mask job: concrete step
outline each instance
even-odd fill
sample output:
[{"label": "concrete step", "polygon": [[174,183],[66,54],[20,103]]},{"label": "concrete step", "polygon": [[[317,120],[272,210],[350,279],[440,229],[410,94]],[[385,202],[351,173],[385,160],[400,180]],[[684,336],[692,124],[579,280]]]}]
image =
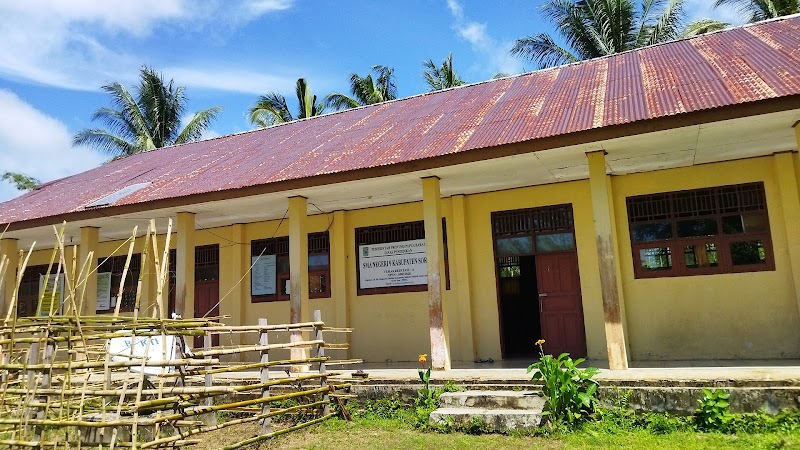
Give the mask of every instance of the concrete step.
[{"label": "concrete step", "polygon": [[541,410],[507,409],[488,409],[469,407],[463,408],[440,408],[432,412],[430,416],[430,422],[441,424],[449,423],[456,426],[471,426],[478,423],[490,430],[497,431],[502,431],[533,428],[539,426],[542,420]]},{"label": "concrete step", "polygon": [[534,391],[486,390],[469,391],[448,393],[442,394],[439,399],[439,406],[446,408],[470,408],[493,409],[505,409],[536,410],[541,411],[544,406],[545,400],[538,392]]}]

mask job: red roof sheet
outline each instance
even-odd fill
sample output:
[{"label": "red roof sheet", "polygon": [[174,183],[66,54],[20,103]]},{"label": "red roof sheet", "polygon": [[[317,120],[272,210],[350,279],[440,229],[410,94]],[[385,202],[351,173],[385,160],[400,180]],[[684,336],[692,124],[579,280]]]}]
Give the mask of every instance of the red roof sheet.
[{"label": "red roof sheet", "polygon": [[264,129],[148,152],[118,160],[86,172],[50,183],[35,191],[0,205],[0,223],[23,221],[84,210],[87,204],[134,183],[151,182],[150,186],[121,199],[109,206],[139,203],[375,167],[610,126],[755,101],[800,94],[800,17],[791,17],[583,62],[323,116]]}]

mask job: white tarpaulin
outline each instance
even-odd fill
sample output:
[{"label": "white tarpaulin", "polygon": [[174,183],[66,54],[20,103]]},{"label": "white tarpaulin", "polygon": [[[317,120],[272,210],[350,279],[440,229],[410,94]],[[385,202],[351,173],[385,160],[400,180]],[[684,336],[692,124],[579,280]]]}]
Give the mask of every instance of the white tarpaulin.
[{"label": "white tarpaulin", "polygon": [[[151,362],[167,361],[176,359],[176,348],[175,344],[178,337],[169,335],[161,335],[157,336],[130,336],[113,338],[108,341],[108,351],[111,356],[112,361],[128,361],[132,360],[141,363],[144,357]],[[162,373],[162,368],[157,366],[144,367],[144,373],[150,375],[156,375]],[[141,372],[141,366],[133,366],[129,369],[133,372]],[[163,372],[172,372],[175,367],[165,367]]]}]

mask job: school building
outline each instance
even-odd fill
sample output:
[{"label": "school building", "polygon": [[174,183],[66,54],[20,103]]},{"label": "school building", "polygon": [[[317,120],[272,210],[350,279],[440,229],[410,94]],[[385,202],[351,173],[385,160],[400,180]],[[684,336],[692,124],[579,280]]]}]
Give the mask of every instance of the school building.
[{"label": "school building", "polygon": [[137,239],[127,283],[118,287],[128,248],[120,245],[138,224],[140,236],[154,218],[163,244],[169,218],[173,220],[169,309],[185,316],[224,315],[228,324],[255,324],[261,316],[273,323],[306,321],[319,308],[327,325],[353,328],[350,356],[368,361],[414,361],[419,353],[429,353],[436,368],[448,367],[450,362],[535,356],[534,341],[545,338],[545,351],[608,360],[610,368],[626,368],[631,360],[800,359],[800,17],[793,16],[611,56],[134,155],[43,186],[0,205],[1,252],[12,259],[0,296],[6,305],[12,296],[19,252],[37,243],[22,278],[17,313],[35,315],[39,289],[56,239],[52,226],[66,221],[66,240],[96,271],[88,280],[83,314],[106,314],[119,301],[124,312],[133,309],[139,273],[144,273],[142,314],[151,314],[156,290],[152,251],[142,258],[144,239]]}]

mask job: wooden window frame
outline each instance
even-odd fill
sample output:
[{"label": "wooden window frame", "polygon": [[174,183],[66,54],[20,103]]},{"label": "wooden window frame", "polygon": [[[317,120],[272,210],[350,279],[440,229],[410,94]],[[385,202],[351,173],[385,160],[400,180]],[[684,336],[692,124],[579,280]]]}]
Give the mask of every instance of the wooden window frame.
[{"label": "wooden window frame", "polygon": [[[17,297],[17,317],[27,317],[34,316],[38,305],[39,296],[40,280],[40,275],[46,275],[48,271],[48,265],[41,265],[27,266],[24,271]],[[57,270],[57,265],[53,265],[52,271]]]},{"label": "wooden window frame", "polygon": [[[141,269],[141,253],[133,253],[122,293],[118,292],[119,284],[127,259],[127,255],[111,256],[104,258],[98,258],[98,273],[111,272],[111,297],[117,296],[119,302],[123,302],[120,306],[120,312],[133,312],[135,308],[135,301],[138,289],[138,282]],[[103,311],[96,311],[97,314],[112,313],[116,307],[111,307],[107,310]],[[123,298],[127,298],[129,305],[125,305]]]},{"label": "wooden window frame", "polygon": [[[266,246],[267,251],[274,251],[274,253],[262,253],[276,255],[276,293],[265,295],[251,295],[251,303],[286,301],[290,300],[290,295],[285,293],[284,285],[290,278],[290,270],[280,271],[281,261],[285,262],[288,270],[289,248],[289,238],[284,236],[251,241],[251,258],[261,253],[260,246]],[[329,231],[320,232],[308,233],[308,253],[307,257],[324,254],[328,256],[328,264],[324,269],[308,270],[309,288],[309,298],[331,298],[330,257],[330,246]],[[311,281],[314,276],[324,277],[327,281],[324,291],[312,292]]]},{"label": "wooden window frame", "polygon": [[[360,288],[360,269],[358,259],[359,245],[372,245],[421,239],[425,239],[424,220],[389,224],[384,224],[358,228],[354,229],[355,241],[357,296],[415,292],[422,292],[427,291],[427,283],[423,285],[399,286],[372,288]],[[451,290],[448,243],[446,228],[446,219],[442,217],[444,271],[445,281],[445,290]]]},{"label": "wooden window frame", "polygon": [[[680,191],[665,192],[627,197],[628,229],[631,243],[634,274],[636,279],[675,277],[765,271],[775,271],[775,265],[764,182],[758,182]],[[745,265],[734,265],[731,252],[731,243],[761,240],[763,245],[765,262]],[[684,249],[690,245],[702,245],[715,244],[717,255],[717,266],[687,267]],[[761,216],[765,225],[765,231],[745,231],[737,233],[725,233],[723,229],[723,218],[736,215]],[[647,270],[643,268],[640,251],[652,248],[669,248],[673,267],[659,270]],[[704,236],[678,237],[678,221],[703,220],[715,221],[717,233]],[[671,237],[635,243],[634,226],[669,223]],[[644,204],[649,201],[660,204],[649,209]],[[684,207],[688,204],[694,205],[694,209],[675,207],[682,202]],[[730,200],[734,199],[743,206],[731,205]]]}]

